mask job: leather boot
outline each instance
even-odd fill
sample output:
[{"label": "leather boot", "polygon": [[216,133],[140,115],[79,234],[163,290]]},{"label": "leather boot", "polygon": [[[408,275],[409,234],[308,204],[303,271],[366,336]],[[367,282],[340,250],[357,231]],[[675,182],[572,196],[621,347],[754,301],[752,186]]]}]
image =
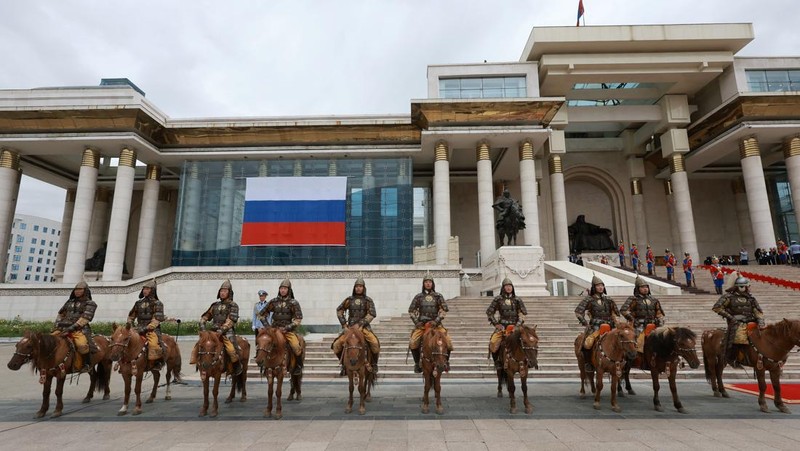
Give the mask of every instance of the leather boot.
[{"label": "leather boot", "polygon": [[84,372],[88,373],[91,372],[92,368],[91,359],[92,353],[91,351],[85,354],[82,354],[83,363],[83,367],[80,372]]},{"label": "leather boot", "polygon": [[494,363],[494,365],[496,370],[500,370],[502,369],[502,365],[500,361],[499,360],[499,351],[497,352],[492,352],[492,356]]},{"label": "leather boot", "polygon": [[585,371],[588,372],[594,372],[595,370],[591,360],[591,351],[590,349],[588,350],[584,348],[582,351],[584,356],[585,364]]},{"label": "leather boot", "polygon": [[414,360],[414,372],[417,373],[422,373],[422,369],[420,365],[420,350],[418,349],[412,349],[411,352],[412,356]]},{"label": "leather boot", "polygon": [[240,360],[235,361],[237,362],[233,362],[233,376],[238,376],[242,374],[243,370],[243,366]]},{"label": "leather boot", "polygon": [[337,357],[337,361],[339,361],[341,367],[340,371],[339,376],[344,376],[346,375],[346,371],[344,365],[342,361],[342,352],[337,352],[339,353],[335,353],[336,357]]},{"label": "leather boot", "polygon": [[294,368],[292,372],[293,375],[298,376],[302,375],[303,373],[303,363],[304,361],[303,354],[299,355],[301,356],[296,356],[296,363]]},{"label": "leather boot", "polygon": [[370,363],[372,367],[372,372],[375,374],[379,373],[378,372],[378,364],[379,354],[372,353],[371,356],[371,361]]}]

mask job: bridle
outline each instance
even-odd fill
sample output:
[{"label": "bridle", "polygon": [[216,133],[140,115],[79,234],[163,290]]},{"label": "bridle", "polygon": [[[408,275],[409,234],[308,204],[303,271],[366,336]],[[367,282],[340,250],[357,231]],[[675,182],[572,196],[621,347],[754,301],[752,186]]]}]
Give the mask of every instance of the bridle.
[{"label": "bridle", "polygon": [[[203,363],[198,362],[200,366],[206,369],[216,367],[222,360],[224,346],[220,346],[219,351],[206,351],[198,348],[198,361],[202,359],[206,356],[211,355],[215,357],[207,366]],[[204,344],[212,342],[210,340],[206,340]]]},{"label": "bridle", "polygon": [[[526,346],[523,337],[523,333],[527,334],[527,331],[520,331],[520,335],[518,340],[519,344],[519,349],[521,349],[523,353],[523,359],[521,360],[516,359],[511,353],[510,350],[507,350],[506,354],[509,360],[516,362],[519,366],[534,366],[538,364],[538,346]],[[533,352],[533,356],[531,356],[531,352]]]}]

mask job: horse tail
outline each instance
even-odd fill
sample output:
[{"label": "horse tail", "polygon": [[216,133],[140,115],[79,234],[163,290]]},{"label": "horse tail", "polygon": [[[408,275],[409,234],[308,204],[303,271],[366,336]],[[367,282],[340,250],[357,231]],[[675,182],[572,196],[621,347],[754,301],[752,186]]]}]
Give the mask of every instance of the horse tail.
[{"label": "horse tail", "polygon": [[714,376],[711,373],[708,361],[708,357],[704,352],[703,358],[703,362],[705,377],[708,383],[711,383]]},{"label": "horse tail", "polygon": [[502,387],[507,385],[507,373],[504,367],[503,369],[499,369],[497,370],[499,386]]},{"label": "horse tail", "polygon": [[110,376],[111,374],[108,370],[107,365],[104,364],[103,359],[95,366],[96,378],[95,393],[105,392],[109,388]]},{"label": "horse tail", "polygon": [[369,390],[373,389],[377,381],[377,375],[372,371],[368,371],[367,382]]},{"label": "horse tail", "polygon": [[233,382],[235,389],[236,393],[242,393],[244,386],[244,382],[245,378],[244,373],[233,378]]}]

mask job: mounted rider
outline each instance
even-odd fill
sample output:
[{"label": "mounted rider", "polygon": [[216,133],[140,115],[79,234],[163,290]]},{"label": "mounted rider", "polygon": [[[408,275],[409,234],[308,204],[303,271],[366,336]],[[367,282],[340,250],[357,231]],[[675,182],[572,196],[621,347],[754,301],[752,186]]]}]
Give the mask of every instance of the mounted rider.
[{"label": "mounted rider", "polygon": [[[277,296],[270,300],[268,304],[261,311],[259,315],[264,323],[268,315],[272,312],[272,327],[280,328],[284,335],[289,349],[294,356],[294,365],[290,368],[290,372],[295,375],[302,375],[304,363],[303,353],[304,349],[304,343],[294,330],[301,325],[303,317],[300,303],[295,299],[291,282],[288,277],[280,283]],[[287,369],[291,366],[291,362],[287,362]]]},{"label": "mounted rider", "polygon": [[[233,373],[237,376],[241,374],[243,370],[242,364],[239,359],[239,351],[235,329],[237,323],[239,318],[239,306],[233,301],[234,293],[230,281],[226,279],[218,290],[217,299],[200,318],[200,329],[203,330],[209,329],[218,333],[219,337],[223,344],[227,354],[233,365]],[[197,364],[198,349],[196,344],[191,355],[190,364],[193,365]],[[210,326],[205,326],[208,321],[212,322]]]},{"label": "mounted rider", "polygon": [[135,320],[138,333],[145,336],[148,353],[147,357],[150,367],[154,371],[159,371],[163,366],[166,353],[166,348],[162,339],[160,324],[165,320],[163,303],[159,299],[157,293],[157,281],[154,279],[144,283],[139,294],[139,298],[135,303],[128,315],[127,323],[132,327]]},{"label": "mounted rider", "polygon": [[[501,293],[493,299],[486,312],[489,322],[496,328],[490,338],[489,347],[496,369],[502,368],[499,358],[499,349],[506,332],[507,328],[511,326],[518,327],[523,325],[527,312],[526,308],[521,298],[516,296],[513,284],[509,278],[505,278],[502,282]],[[499,311],[499,319],[494,315]]]},{"label": "mounted rider", "polygon": [[[595,275],[592,280],[589,295],[584,298],[575,309],[575,314],[579,322],[586,327],[584,334],[583,352],[585,359],[585,364],[587,371],[595,371],[591,362],[591,349],[596,339],[601,333],[601,325],[605,329],[609,330],[614,327],[620,313],[614,301],[606,295],[606,291],[603,281]],[[585,316],[588,311],[590,319],[587,321]]]},{"label": "mounted rider", "polygon": [[515,214],[517,221],[517,230],[525,229],[525,218],[522,209],[522,207],[517,201],[510,197],[510,191],[505,187],[501,196],[497,198],[496,202],[491,206],[499,212],[496,224],[496,230],[506,230],[506,225],[512,218]]},{"label": "mounted rider", "polygon": [[662,307],[659,300],[653,297],[650,292],[649,284],[643,279],[637,276],[635,280],[635,285],[633,295],[627,298],[620,310],[621,315],[625,317],[629,323],[633,324],[636,334],[637,352],[644,353],[644,343],[645,337],[649,332],[657,327],[663,326],[666,318]]},{"label": "mounted rider", "polygon": [[90,325],[98,305],[92,300],[90,288],[86,282],[82,281],[74,287],[68,299],[58,312],[55,321],[53,335],[59,335],[71,341],[77,353],[81,355],[83,363],[82,372],[89,372],[91,368],[91,355],[99,350],[92,339],[92,333]]},{"label": "mounted rider", "polygon": [[756,299],[750,292],[750,283],[748,279],[738,273],[732,287],[726,290],[725,294],[713,305],[712,310],[727,320],[728,325],[725,343],[725,355],[728,362],[732,367],[738,367],[737,355],[738,349],[749,345],[747,334],[747,324],[752,322],[757,323],[759,329],[765,329],[765,323],[763,317],[763,311]]},{"label": "mounted rider", "polygon": [[[380,350],[380,344],[378,339],[372,331],[369,323],[376,317],[376,310],[374,301],[366,293],[365,281],[360,276],[354,283],[352,295],[348,297],[337,307],[336,312],[339,321],[342,327],[342,331],[337,338],[332,344],[331,348],[341,363],[342,353],[345,344],[344,335],[345,329],[356,324],[360,326],[369,347],[369,366],[374,373],[378,373],[378,361]],[[344,375],[344,366],[341,371],[340,375]]]},{"label": "mounted rider", "polygon": [[446,301],[442,295],[435,291],[435,283],[429,270],[423,278],[422,289],[412,300],[408,310],[409,315],[415,327],[411,333],[409,347],[415,362],[414,369],[415,373],[421,373],[420,358],[421,344],[426,325],[430,324],[429,328],[434,327],[445,335],[447,342],[447,372],[450,367],[449,362],[451,353],[453,349],[452,341],[447,331],[441,324],[449,309]]}]

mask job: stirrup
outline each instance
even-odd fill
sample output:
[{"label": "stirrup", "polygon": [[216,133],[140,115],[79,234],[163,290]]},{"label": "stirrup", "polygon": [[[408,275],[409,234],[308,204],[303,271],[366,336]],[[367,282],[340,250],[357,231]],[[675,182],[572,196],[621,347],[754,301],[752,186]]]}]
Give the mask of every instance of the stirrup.
[{"label": "stirrup", "polygon": [[150,370],[158,372],[161,371],[164,365],[164,361],[161,359],[159,359],[152,362]]},{"label": "stirrup", "polygon": [[419,364],[415,364],[414,367],[414,373],[422,373],[422,369],[420,365]]}]

